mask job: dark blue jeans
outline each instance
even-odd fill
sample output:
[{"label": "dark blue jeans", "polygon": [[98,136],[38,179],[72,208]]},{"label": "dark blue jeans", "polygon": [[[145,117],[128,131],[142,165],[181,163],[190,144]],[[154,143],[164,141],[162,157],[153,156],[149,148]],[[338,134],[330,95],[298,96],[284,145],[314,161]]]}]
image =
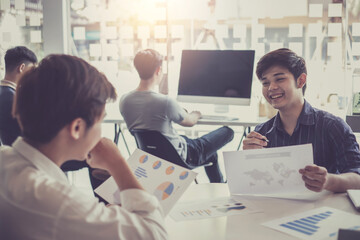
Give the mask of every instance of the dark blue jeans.
[{"label": "dark blue jeans", "polygon": [[214,163],[211,166],[205,167],[205,170],[210,182],[224,182],[222,174],[219,167],[217,151],[233,139],[234,135],[234,131],[230,128],[224,126],[209,133],[199,138],[195,139],[190,139],[185,136],[183,136],[187,143],[187,157],[186,162],[193,166],[201,166],[210,162]]}]

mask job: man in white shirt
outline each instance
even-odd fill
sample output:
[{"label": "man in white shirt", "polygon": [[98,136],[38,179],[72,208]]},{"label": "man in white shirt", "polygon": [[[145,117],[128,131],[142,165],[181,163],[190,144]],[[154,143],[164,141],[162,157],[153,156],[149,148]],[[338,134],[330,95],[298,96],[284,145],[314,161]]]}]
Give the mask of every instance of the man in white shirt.
[{"label": "man in white shirt", "polygon": [[[159,203],[155,197],[144,191],[132,173],[125,160],[112,140],[101,139],[101,122],[105,115],[105,102],[116,98],[115,90],[103,74],[80,58],[64,55],[50,55],[42,60],[38,66],[28,71],[19,81],[14,103],[13,114],[17,119],[21,128],[23,137],[19,137],[11,147],[3,147],[0,151],[0,239],[122,239],[167,239],[167,233],[163,226],[163,214]],[[69,159],[86,159],[92,167],[105,169],[113,176],[120,190],[122,206],[113,205],[107,207],[102,203],[98,203],[97,199],[83,194],[77,189],[69,184],[59,166]]]}]

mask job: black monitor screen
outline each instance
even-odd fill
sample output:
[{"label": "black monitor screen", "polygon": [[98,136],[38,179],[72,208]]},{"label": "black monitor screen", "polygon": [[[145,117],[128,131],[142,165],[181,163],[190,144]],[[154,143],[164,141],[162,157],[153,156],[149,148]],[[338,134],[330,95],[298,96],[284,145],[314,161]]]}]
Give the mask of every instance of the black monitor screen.
[{"label": "black monitor screen", "polygon": [[255,52],[252,50],[183,50],[181,62],[180,76],[178,90],[178,95],[193,96],[208,97],[232,98],[250,99],[253,73],[254,58]]}]

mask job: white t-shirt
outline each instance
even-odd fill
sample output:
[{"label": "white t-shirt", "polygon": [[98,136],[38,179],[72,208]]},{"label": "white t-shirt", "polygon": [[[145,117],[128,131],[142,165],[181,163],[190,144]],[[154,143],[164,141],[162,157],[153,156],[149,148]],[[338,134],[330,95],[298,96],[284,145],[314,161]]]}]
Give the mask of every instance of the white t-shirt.
[{"label": "white t-shirt", "polygon": [[164,223],[162,211],[158,201],[155,197],[142,190],[136,189],[123,190],[120,194],[122,207],[115,205],[108,207],[101,203],[94,197],[82,194],[80,190],[70,185],[65,175],[57,165],[36,149],[31,146],[20,137],[14,142],[13,147],[1,147],[0,154],[0,239],[61,239],[65,240],[72,239],[101,240],[108,239],[167,239],[167,234],[164,228]]}]

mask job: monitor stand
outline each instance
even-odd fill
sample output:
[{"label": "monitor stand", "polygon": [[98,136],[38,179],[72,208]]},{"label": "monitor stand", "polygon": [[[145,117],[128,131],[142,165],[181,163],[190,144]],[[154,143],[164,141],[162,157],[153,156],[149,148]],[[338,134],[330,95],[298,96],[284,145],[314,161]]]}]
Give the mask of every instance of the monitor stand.
[{"label": "monitor stand", "polygon": [[[206,120],[221,121],[234,121],[239,119],[236,117],[230,117],[222,114],[230,112],[229,111],[229,106],[227,105],[214,105],[214,109],[215,115],[202,115],[202,119]],[[220,114],[222,115],[219,115]]]},{"label": "monitor stand", "polygon": [[214,112],[217,113],[228,113],[229,111],[229,106],[227,105],[218,105],[214,104]]}]

